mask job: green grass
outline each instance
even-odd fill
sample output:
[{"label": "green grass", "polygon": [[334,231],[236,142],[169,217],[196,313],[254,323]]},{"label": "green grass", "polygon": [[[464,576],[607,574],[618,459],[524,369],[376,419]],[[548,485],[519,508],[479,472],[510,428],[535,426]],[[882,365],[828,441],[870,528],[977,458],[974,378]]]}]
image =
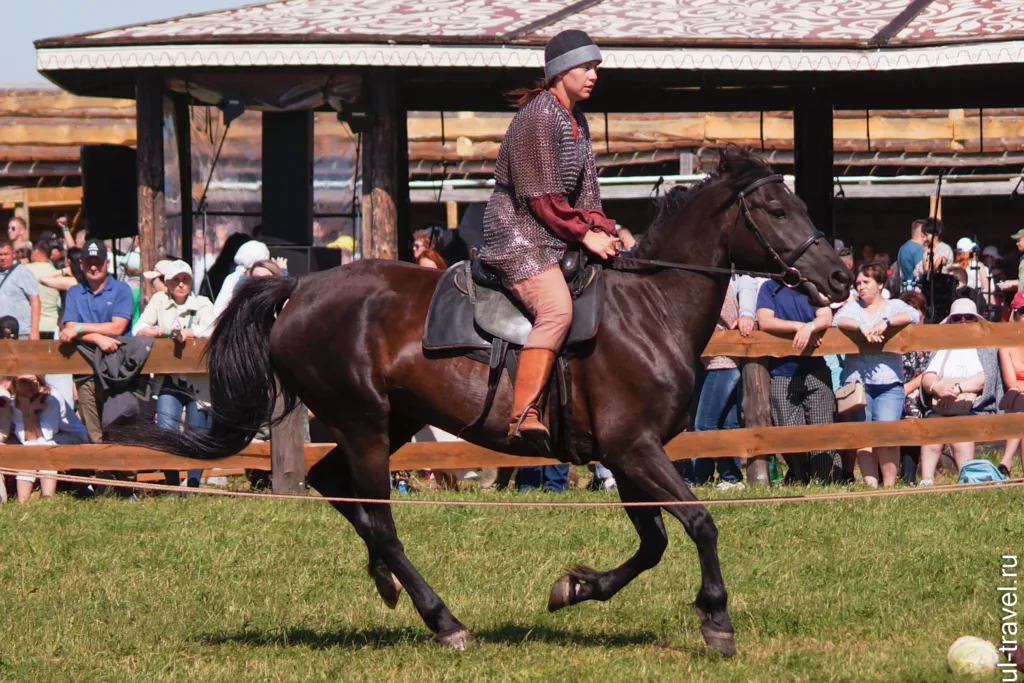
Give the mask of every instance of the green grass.
[{"label": "green grass", "polygon": [[[685,680],[766,681],[945,680],[945,650],[955,638],[966,633],[997,640],[999,612],[996,591],[1001,553],[1020,553],[1024,522],[1024,494],[1018,489],[850,502],[711,508],[720,530],[720,552],[740,653],[728,661],[704,647],[691,606],[700,579],[694,547],[678,523],[667,519],[671,542],[662,563],[607,603],[587,603],[550,615],[544,609],[551,583],[572,563],[612,568],[634,552],[636,537],[622,510],[530,510],[399,507],[395,516],[409,556],[457,615],[479,638],[483,647],[465,654],[436,647],[405,594],[394,612],[383,606],[365,572],[365,549],[345,520],[325,504],[251,500],[151,498],[135,503],[109,498],[78,502],[69,498],[0,507],[0,612],[0,680],[203,680],[372,680],[376,681],[491,680]],[[520,499],[542,497],[465,492],[427,495]],[[613,494],[572,492],[558,500],[614,500]]]}]

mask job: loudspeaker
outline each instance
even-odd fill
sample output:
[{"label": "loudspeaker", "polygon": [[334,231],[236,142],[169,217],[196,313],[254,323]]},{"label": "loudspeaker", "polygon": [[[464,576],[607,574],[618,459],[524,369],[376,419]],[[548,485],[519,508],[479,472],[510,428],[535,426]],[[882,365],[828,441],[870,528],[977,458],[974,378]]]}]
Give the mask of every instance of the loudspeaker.
[{"label": "loudspeaker", "polygon": [[341,250],[325,248],[299,247],[268,245],[271,257],[283,257],[288,259],[288,270],[290,276],[300,276],[329,269],[341,265]]},{"label": "loudspeaker", "polygon": [[86,230],[91,238],[110,239],[136,236],[138,231],[138,209],[136,163],[136,150],[128,146],[100,144],[81,146],[81,159],[83,210]]}]

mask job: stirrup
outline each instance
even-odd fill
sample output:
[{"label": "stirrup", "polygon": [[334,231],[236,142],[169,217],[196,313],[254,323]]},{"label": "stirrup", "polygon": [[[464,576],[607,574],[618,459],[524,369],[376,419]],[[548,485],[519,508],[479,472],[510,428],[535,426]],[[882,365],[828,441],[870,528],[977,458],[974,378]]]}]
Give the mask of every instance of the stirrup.
[{"label": "stirrup", "polygon": [[[550,432],[541,424],[543,429],[537,430],[531,430],[525,433],[521,431],[522,424],[531,408],[537,411],[536,402],[528,406],[519,417],[509,435],[510,442],[522,441],[532,446],[540,455],[550,455],[552,451],[552,446]],[[538,409],[538,419],[540,414]]]}]

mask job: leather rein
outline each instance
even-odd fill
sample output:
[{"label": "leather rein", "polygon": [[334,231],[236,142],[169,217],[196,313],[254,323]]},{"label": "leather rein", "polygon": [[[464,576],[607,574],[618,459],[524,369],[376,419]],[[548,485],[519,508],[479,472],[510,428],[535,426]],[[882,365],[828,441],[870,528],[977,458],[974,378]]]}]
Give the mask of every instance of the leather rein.
[{"label": "leather rein", "polygon": [[[818,231],[808,237],[789,254],[787,258],[783,258],[771,245],[758,227],[752,215],[746,198],[764,185],[775,183],[784,183],[783,175],[774,174],[759,179],[753,182],[738,193],[737,199],[744,222],[760,245],[780,268],[781,273],[774,273],[680,263],[651,259],[641,259],[623,255],[616,256],[611,266],[615,270],[636,272],[651,269],[671,269],[695,272],[712,275],[744,275],[775,280],[790,288],[794,288],[808,282],[795,266],[796,261],[813,245],[824,238],[824,232]],[[637,264],[641,267],[628,266],[624,263]]]}]

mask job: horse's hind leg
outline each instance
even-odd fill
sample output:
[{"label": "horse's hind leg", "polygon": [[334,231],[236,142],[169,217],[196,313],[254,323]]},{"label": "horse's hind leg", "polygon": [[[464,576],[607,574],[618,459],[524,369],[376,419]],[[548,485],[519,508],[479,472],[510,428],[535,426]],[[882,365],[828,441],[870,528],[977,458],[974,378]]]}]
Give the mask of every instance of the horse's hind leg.
[{"label": "horse's hind leg", "polygon": [[[418,612],[439,643],[459,650],[476,644],[475,638],[453,615],[443,601],[425,581],[407,557],[397,535],[390,505],[360,504],[352,515],[345,514],[368,547],[371,558],[380,558],[405,588]],[[334,450],[331,454],[342,460],[348,472],[354,497],[388,500],[390,493],[389,488],[388,465],[389,452],[386,435],[382,429],[380,433],[364,434],[357,438],[345,438],[346,446]]]},{"label": "horse's hind leg", "polygon": [[[608,600],[643,572],[657,565],[669,543],[662,519],[661,509],[657,507],[625,507],[626,512],[640,536],[640,545],[635,554],[618,567],[609,571],[602,572],[583,566],[577,566],[554,583],[548,602],[548,611],[553,611],[588,600]],[[614,471],[619,487],[620,497],[623,502],[651,501],[651,497],[638,488],[619,471]]]},{"label": "horse's hind leg", "polygon": [[[697,547],[702,576],[702,582],[694,605],[701,622],[702,634],[708,644],[727,656],[735,654],[734,632],[727,610],[727,594],[721,572],[717,550],[717,528],[705,506],[665,506],[666,511],[680,521]],[[654,500],[661,502],[697,500],[668,458],[660,444],[652,438],[648,443],[639,443],[630,451],[615,459],[627,478]],[[616,475],[617,482],[622,485]]]},{"label": "horse's hind leg", "polygon": [[[338,446],[313,467],[308,474],[309,484],[325,497],[357,498],[352,487],[343,454]],[[374,581],[378,593],[388,607],[394,609],[397,605],[402,589],[402,585],[379,556],[368,546],[368,573]],[[340,512],[355,526],[369,524],[366,513],[361,505],[350,503],[331,502],[332,506]]]}]

